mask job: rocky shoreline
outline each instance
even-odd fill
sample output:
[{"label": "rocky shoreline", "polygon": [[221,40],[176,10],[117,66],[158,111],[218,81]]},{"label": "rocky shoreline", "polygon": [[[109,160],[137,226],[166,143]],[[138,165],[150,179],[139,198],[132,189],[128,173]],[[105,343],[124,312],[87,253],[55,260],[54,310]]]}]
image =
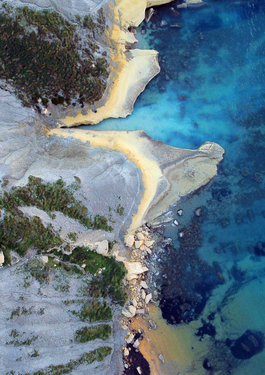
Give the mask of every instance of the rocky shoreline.
[{"label": "rocky shoreline", "polygon": [[[24,107],[9,87],[0,90],[0,99],[2,110],[0,115],[1,135],[0,163],[1,195],[13,189],[26,186],[31,175],[49,185],[61,180],[68,186],[78,183],[78,189],[73,193],[75,197],[93,217],[104,217],[112,231],[87,229],[74,218],[70,218],[57,211],[47,212],[35,206],[18,207],[19,215],[25,216],[29,222],[36,217],[45,228],[52,228],[53,234],[60,235],[63,242],[62,248],[69,249],[62,255],[72,255],[77,247],[87,247],[104,256],[114,256],[117,262],[123,262],[127,270],[126,283],[130,295],[126,305],[119,316],[121,326],[127,334],[125,344],[119,340],[113,351],[117,366],[122,366],[119,357],[121,345],[124,360],[125,374],[140,373],[147,375],[153,368],[159,374],[159,364],[164,362],[163,352],[156,353],[155,363],[147,355],[145,360],[140,351],[148,342],[144,332],[157,327],[149,315],[157,305],[157,292],[154,284],[148,284],[147,274],[149,267],[149,260],[154,251],[154,245],[163,240],[161,229],[154,230],[153,226],[145,223],[155,220],[183,197],[209,182],[217,174],[217,166],[223,158],[224,150],[218,144],[207,142],[197,150],[182,150],[168,146],[161,142],[153,140],[143,131],[129,132],[106,132],[60,129],[51,130],[55,125],[55,120],[61,117],[61,111],[57,111],[49,117],[39,112],[40,108],[32,108]],[[109,44],[113,46],[111,79],[115,81],[101,102],[88,113],[71,110],[56,126],[70,126],[82,123],[96,123],[107,117],[124,117],[131,113],[136,98],[152,77],[159,72],[156,52],[131,49],[136,41],[132,31],[127,28],[137,26],[143,19],[146,8],[166,2],[162,0],[142,2],[137,0],[131,7],[130,0],[118,1],[116,7],[110,4],[113,27],[109,36]],[[51,1],[44,6],[54,9],[70,18],[81,9],[90,9],[95,2],[83,1],[81,5],[72,0],[68,6]],[[17,261],[24,263],[23,257],[18,258],[11,252],[11,266],[8,272],[16,268]],[[120,308],[114,306],[115,334],[121,329],[117,323]],[[53,268],[61,262],[56,257],[50,256],[49,248],[45,257],[54,260]],[[32,4],[42,9],[44,3],[40,0],[33,0]],[[106,374],[111,363],[108,358],[103,367]],[[5,207],[0,213],[0,225],[7,211]],[[84,273],[87,266],[84,262],[77,267]],[[95,10],[107,4],[103,1],[96,5]],[[0,251],[1,265],[6,260]],[[33,284],[34,290],[39,286],[36,279]],[[135,323],[140,323],[140,328],[135,329]],[[59,363],[60,357],[52,358]],[[125,234],[125,247],[122,239]],[[28,2],[20,0],[21,5]],[[69,241],[69,235],[75,238]],[[58,202],[62,198],[58,194]],[[100,269],[99,275],[105,270]],[[44,363],[49,364],[47,358]],[[1,271],[7,272],[4,267]],[[33,365],[39,369],[38,364]]]}]

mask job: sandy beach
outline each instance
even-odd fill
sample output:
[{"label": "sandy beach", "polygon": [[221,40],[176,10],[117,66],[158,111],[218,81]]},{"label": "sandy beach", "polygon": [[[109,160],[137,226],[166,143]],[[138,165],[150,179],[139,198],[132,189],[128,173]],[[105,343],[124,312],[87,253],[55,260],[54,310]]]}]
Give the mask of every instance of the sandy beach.
[{"label": "sandy beach", "polygon": [[139,132],[117,132],[108,131],[104,132],[96,131],[87,131],[75,129],[74,131],[70,131],[63,129],[56,130],[52,130],[48,135],[55,135],[65,137],[73,137],[85,142],[90,142],[90,146],[93,148],[101,147],[109,149],[123,152],[131,161],[135,162],[142,172],[142,178],[145,190],[142,197],[140,206],[139,206],[137,214],[133,216],[131,225],[127,232],[132,232],[142,224],[142,221],[145,216],[147,210],[155,196],[158,184],[162,177],[162,173],[157,162],[152,156],[148,150],[148,146],[145,138],[139,136]]},{"label": "sandy beach", "polygon": [[217,172],[217,165],[222,159],[224,151],[221,147],[213,143],[207,143],[199,148],[199,150],[184,150],[171,147],[166,145],[162,142],[154,141],[142,131],[129,132],[123,131],[98,131],[78,130],[56,129],[49,132],[48,136],[54,135],[65,138],[72,137],[80,140],[83,142],[89,142],[92,148],[104,147],[108,149],[122,152],[129,160],[133,161],[142,172],[142,181],[145,189],[137,212],[132,218],[131,226],[127,230],[128,233],[133,232],[145,222],[153,220],[168,210],[169,205],[175,202],[181,197],[207,183]]},{"label": "sandy beach", "polygon": [[153,50],[147,50],[131,49],[137,40],[132,32],[128,31],[129,26],[137,27],[144,20],[146,7],[169,2],[168,0],[143,2],[144,1],[136,1],[132,4],[127,0],[121,0],[114,6],[109,1],[109,11],[113,19],[113,26],[107,36],[111,48],[110,63],[110,74],[108,87],[103,97],[96,105],[96,110],[87,108],[84,112],[79,110],[74,113],[69,114],[65,117],[60,119],[59,124],[69,127],[76,125],[85,124],[93,125],[98,123],[107,118],[113,118],[126,117],[132,113],[135,101],[151,79],[159,73],[160,69],[158,62],[158,53]]}]

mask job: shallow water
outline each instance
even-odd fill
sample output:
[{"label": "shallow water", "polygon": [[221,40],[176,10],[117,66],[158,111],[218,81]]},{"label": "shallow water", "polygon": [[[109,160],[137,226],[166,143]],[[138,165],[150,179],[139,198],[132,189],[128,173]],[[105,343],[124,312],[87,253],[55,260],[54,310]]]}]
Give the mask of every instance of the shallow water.
[{"label": "shallow water", "polygon": [[[178,17],[173,16],[171,10],[172,4],[159,8],[148,25],[146,35],[138,34],[141,47],[154,48],[160,52],[161,73],[148,86],[136,102],[134,113],[126,119],[106,120],[96,127],[100,130],[130,130],[143,129],[152,137],[175,147],[196,148],[206,141],[215,141],[226,149],[225,159],[219,167],[219,176],[197,194],[182,201],[183,216],[177,218],[181,224],[177,227],[167,224],[165,234],[173,239],[174,246],[168,247],[166,256],[161,256],[161,269],[172,282],[158,280],[162,288],[161,304],[163,315],[171,323],[187,322],[187,330],[192,331],[188,324],[193,321],[214,325],[216,332],[214,336],[203,335],[209,341],[208,350],[193,360],[194,373],[235,374],[264,374],[265,354],[259,338],[265,335],[265,231],[265,94],[265,1],[224,1],[209,0],[207,6],[195,9],[181,10]],[[232,346],[241,345],[241,352],[246,354],[245,359],[233,357]],[[185,233],[185,241],[179,240],[178,232],[190,227]],[[188,365],[178,369],[183,375],[191,370]],[[246,341],[236,342],[248,329]],[[207,358],[211,368],[205,370],[202,365]],[[195,310],[202,301],[204,308],[195,315]],[[170,28],[173,23],[182,23],[182,28]],[[201,217],[193,213],[197,207],[201,207]],[[168,27],[159,27],[162,19],[168,22]],[[196,336],[192,339],[200,346],[200,337]],[[157,29],[152,29],[152,23],[156,23]],[[185,324],[178,329],[185,329]]]}]

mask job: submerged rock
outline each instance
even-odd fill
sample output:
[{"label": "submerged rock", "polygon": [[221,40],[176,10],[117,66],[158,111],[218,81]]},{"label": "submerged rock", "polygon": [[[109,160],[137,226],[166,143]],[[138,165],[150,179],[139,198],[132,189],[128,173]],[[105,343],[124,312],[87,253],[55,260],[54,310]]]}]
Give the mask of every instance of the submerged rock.
[{"label": "submerged rock", "polygon": [[237,339],[238,340],[233,341],[229,339],[226,340],[226,345],[229,346],[232,354],[235,358],[243,360],[249,359],[255,355],[261,352],[264,348],[264,337],[263,333],[259,331],[254,331],[248,330],[241,336]]}]

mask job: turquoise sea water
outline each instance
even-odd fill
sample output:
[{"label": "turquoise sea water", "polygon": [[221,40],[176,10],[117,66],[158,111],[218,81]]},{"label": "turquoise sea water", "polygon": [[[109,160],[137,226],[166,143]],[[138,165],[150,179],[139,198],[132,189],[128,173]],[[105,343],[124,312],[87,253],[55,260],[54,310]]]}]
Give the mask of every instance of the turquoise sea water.
[{"label": "turquoise sea water", "polygon": [[[220,374],[265,374],[264,336],[265,332],[265,112],[265,1],[246,1],[208,0],[206,7],[182,10],[177,18],[170,9],[175,3],[159,8],[147,26],[147,34],[138,33],[141,46],[158,50],[161,67],[161,74],[153,80],[136,102],[134,113],[126,119],[108,120],[97,126],[97,130],[130,130],[143,129],[152,137],[175,147],[196,148],[206,141],[216,141],[226,150],[224,160],[219,167],[219,174],[207,187],[180,203],[183,213],[182,217],[175,216],[181,224],[177,228],[168,223],[164,233],[173,239],[173,246],[168,246],[165,254],[161,256],[160,273],[168,275],[156,281],[161,287],[161,306],[164,318],[171,324],[188,324],[196,320],[201,322],[202,329],[195,335],[197,342],[207,339],[211,343],[209,351],[198,356],[198,362],[194,368],[203,368],[205,373]],[[184,239],[179,240],[178,233],[185,229]],[[201,216],[195,216],[194,210],[201,207]],[[159,26],[162,19],[169,24],[165,27]],[[182,24],[181,28],[169,27],[174,23]],[[185,372],[196,374],[199,370],[190,371]]]}]

